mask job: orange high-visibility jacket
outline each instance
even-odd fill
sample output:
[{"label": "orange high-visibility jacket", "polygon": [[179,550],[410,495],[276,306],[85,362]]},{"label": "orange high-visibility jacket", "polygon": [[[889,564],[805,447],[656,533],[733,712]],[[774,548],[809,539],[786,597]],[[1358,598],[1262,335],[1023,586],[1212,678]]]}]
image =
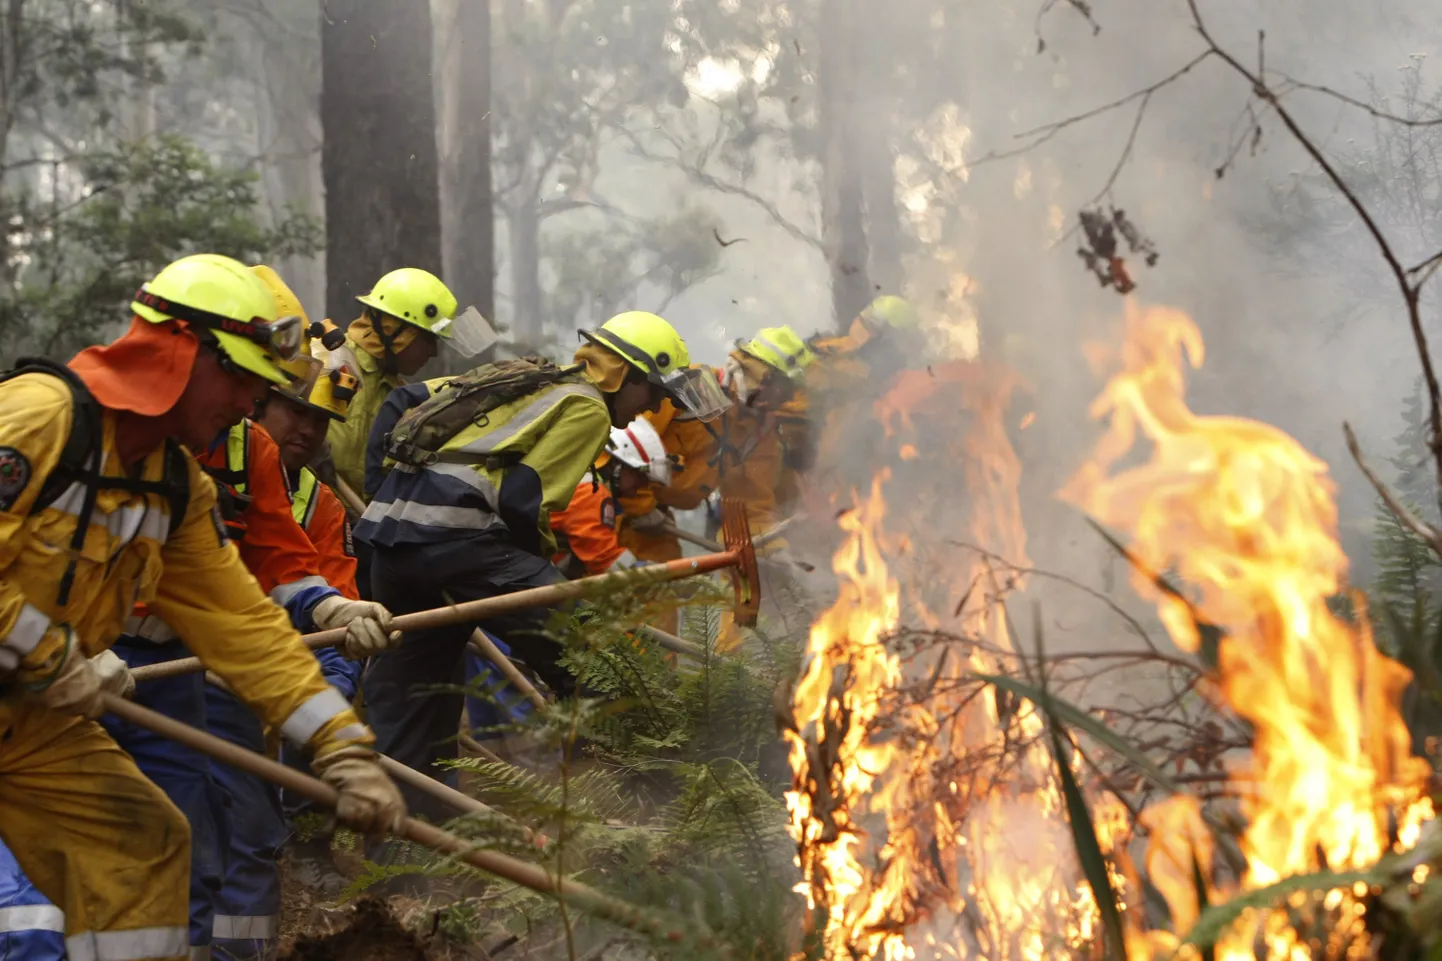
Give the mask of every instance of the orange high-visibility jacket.
[{"label": "orange high-visibility jacket", "polygon": [[587,476],[577,487],[568,507],[550,514],[551,527],[566,550],[557,557],[564,559],[564,552],[572,554],[582,563],[588,575],[602,574],[612,570],[620,561],[624,567],[635,560],[617,538],[615,501],[606,485],[597,483]]},{"label": "orange high-visibility jacket", "polygon": [[[325,682],[313,654],[304,647],[284,610],[267,598],[215,521],[216,487],[196,463],[186,457],[188,500],[185,517],[171,533],[170,503],[163,494],[99,489],[67,602],[61,606],[58,588],[72,555],[69,548],[87,494],[84,481],[77,481],[43,508],[31,513],[45,479],[56,469],[71,432],[73,415],[71,389],[56,376],[34,373],[0,383],[0,677],[57,660],[66,642],[62,632],[50,631],[51,625],[69,624],[87,656],[110,648],[138,600],[186,639],[189,647],[269,724],[281,729],[291,740],[326,752],[348,744],[373,740],[341,695]],[[103,412],[100,460],[102,476],[131,476],[158,484],[165,478],[166,450],[161,444],[135,465],[121,464],[115,438],[115,414]],[[0,730],[16,702],[0,695]]]},{"label": "orange high-visibility jacket", "polygon": [[357,563],[349,518],[337,494],[308,468],[301,468],[292,497],[292,513],[314,547],[319,559],[319,572],[325,581],[350,600],[360,599],[356,582]]},{"label": "orange high-visibility jacket", "polygon": [[241,558],[263,588],[278,603],[283,605],[297,592],[308,587],[325,586],[327,579],[319,574],[322,564],[314,546],[293,515],[289,486],[276,443],[262,427],[247,419],[230,431],[224,444],[219,444],[196,459],[217,482],[231,488],[248,501],[236,519],[225,519],[236,540]]}]

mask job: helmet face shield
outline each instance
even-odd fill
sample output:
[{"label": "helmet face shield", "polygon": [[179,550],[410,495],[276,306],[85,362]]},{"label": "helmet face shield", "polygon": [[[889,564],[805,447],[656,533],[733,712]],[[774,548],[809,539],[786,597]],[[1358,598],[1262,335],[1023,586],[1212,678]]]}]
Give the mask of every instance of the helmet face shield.
[{"label": "helmet face shield", "polygon": [[278,393],[290,399],[303,403],[309,403],[309,398],[318,378],[323,374],[323,364],[318,358],[301,356],[286,364],[285,369],[287,374],[293,378],[290,383],[272,388]]},{"label": "helmet face shield", "polygon": [[498,335],[484,317],[474,306],[470,306],[453,318],[443,318],[435,322],[430,329],[448,346],[462,356],[468,358],[478,356],[498,341]]},{"label": "helmet face shield", "polygon": [[700,420],[709,422],[719,417],[730,406],[730,402],[709,368],[693,367],[677,370],[660,378],[660,384],[675,403]]}]

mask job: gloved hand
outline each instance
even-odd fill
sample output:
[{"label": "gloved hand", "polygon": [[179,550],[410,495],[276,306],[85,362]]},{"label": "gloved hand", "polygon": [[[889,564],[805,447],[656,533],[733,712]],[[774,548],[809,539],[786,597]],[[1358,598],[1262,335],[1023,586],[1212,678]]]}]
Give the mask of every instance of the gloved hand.
[{"label": "gloved hand", "polygon": [[629,522],[633,529],[642,533],[660,533],[666,525],[671,524],[671,518],[659,508],[654,508],[647,513],[638,517],[631,518]]},{"label": "gloved hand", "polygon": [[81,651],[79,642],[70,627],[63,625],[51,625],[50,632],[63,632],[65,644],[59,667],[42,675],[24,682],[27,697],[59,713],[95,719],[104,714],[101,679],[90,659]]},{"label": "gloved hand", "polygon": [[127,664],[110,649],[90,658],[90,662],[98,678],[101,691],[119,696],[125,699],[131,699],[135,692],[136,684]]},{"label": "gloved hand", "polygon": [[331,595],[318,602],[312,610],[311,617],[317,628],[324,630],[345,627],[347,633],[341,649],[346,657],[357,660],[374,655],[400,644],[401,632],[391,630],[392,614],[382,605],[374,602],[349,600],[339,595]]},{"label": "gloved hand", "polygon": [[375,752],[366,747],[354,745],[341,748],[316,759],[312,764],[312,770],[323,781],[338,792],[337,817],[344,824],[371,836],[379,836],[399,828],[406,815],[406,806],[396,786],[379,765]]}]

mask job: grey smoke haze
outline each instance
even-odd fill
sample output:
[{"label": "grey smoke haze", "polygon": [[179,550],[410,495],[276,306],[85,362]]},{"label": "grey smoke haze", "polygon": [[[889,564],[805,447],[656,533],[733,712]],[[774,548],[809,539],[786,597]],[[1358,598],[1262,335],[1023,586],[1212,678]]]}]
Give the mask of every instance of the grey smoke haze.
[{"label": "grey smoke haze", "polygon": [[[1018,398],[1015,417],[1035,406],[1036,425],[1014,437],[1025,459],[1024,486],[1035,559],[1077,551],[1066,563],[1096,566],[1095,546],[1050,495],[1073,470],[1093,434],[1084,409],[1098,387],[1079,350],[1085,340],[1115,341],[1122,300],[1087,275],[1075,254],[1075,214],[1104,188],[1126,147],[1137,103],[1069,127],[1028,154],[986,163],[983,156],[1019,147],[1015,134],[1109,103],[1173,73],[1201,50],[1183,0],[1099,0],[1090,7],[1099,32],[1067,1],[859,3],[862,75],[856,79],[851,117],[875,142],[858,160],[870,175],[894,180],[905,291],[934,317],[960,314],[952,281],[963,271],[975,281],[970,305],[982,322],[986,354],[1016,365],[1035,388],[1033,402]],[[1328,461],[1340,486],[1347,546],[1363,574],[1372,498],[1341,445],[1340,424],[1349,418],[1375,462],[1385,459],[1418,370],[1399,303],[1373,246],[1278,123],[1257,107],[1239,76],[1212,60],[1152,97],[1132,148],[1105,201],[1124,208],[1162,253],[1152,270],[1130,261],[1142,301],[1180,306],[1199,322],[1208,343],[1207,365],[1192,381],[1197,410],[1243,414],[1278,424]],[[745,240],[714,252],[712,267],[674,296],[661,283],[641,282],[627,306],[664,310],[690,340],[695,358],[719,364],[730,341],[766,324],[790,323],[803,333],[832,326],[831,278],[821,249],[796,234],[822,237],[821,172],[787,145],[791,113],[814,121],[820,63],[817,3],[740,2],[707,7],[659,0],[492,4],[501,20],[562,10],[571,34],[624,19],[628,10],[688,17],[673,48],[629,49],[603,26],[592,31],[621,64],[687,56],[689,100],[651,90],[633,104],[622,127],[598,131],[581,185],[555,172],[541,194],[605,201],[544,221],[540,275],[548,297],[577,280],[576,238],[694,209],[698,233]],[[209,146],[230,156],[258,157],[268,204],[320,210],[318,18],[301,0],[255,0],[257,16],[212,12],[230,45],[219,69],[186,68],[160,94],[161,116],[200,116]],[[1371,100],[1374,88],[1399,112],[1408,69],[1419,73],[1423,100],[1431,98],[1440,33],[1422,5],[1393,0],[1367,4],[1198,0],[1217,39],[1251,66],[1258,62],[1258,31],[1264,29],[1267,70]],[[1286,101],[1341,170],[1363,179],[1377,151],[1377,125],[1362,112],[1316,94],[1294,90]],[[1420,164],[1382,181],[1384,225],[1395,234],[1404,263],[1425,258],[1440,200],[1438,168]],[[438,97],[444,99],[455,56],[454,0],[434,0]],[[497,315],[504,324],[515,322],[511,237],[498,221]],[[496,88],[566,76],[565,60],[510,61],[494,78]],[[710,188],[669,163],[638,158],[637,150],[676,157],[771,206],[788,228],[751,199]],[[307,304],[318,313],[325,280],[319,260],[285,265]],[[604,320],[597,308],[542,318],[553,343],[570,345],[575,324]],[[1395,152],[1430,161],[1433,130],[1389,130],[1414,138]],[[750,109],[766,129],[749,146],[736,143],[732,120]],[[707,12],[741,10],[730,40]],[[1253,150],[1249,105],[1264,131]],[[444,165],[457,130],[441,132]],[[1213,173],[1241,143],[1222,180]],[[557,82],[555,97],[585,93]]]}]

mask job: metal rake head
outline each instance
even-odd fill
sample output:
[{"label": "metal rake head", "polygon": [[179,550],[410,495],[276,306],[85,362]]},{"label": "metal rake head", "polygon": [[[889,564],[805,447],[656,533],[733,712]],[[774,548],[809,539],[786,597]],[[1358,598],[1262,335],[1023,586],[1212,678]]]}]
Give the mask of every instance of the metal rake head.
[{"label": "metal rake head", "polygon": [[732,581],[736,599],[735,612],[736,622],[743,626],[755,626],[758,617],[761,594],[760,580],[756,557],[745,507],[739,500],[732,498],[721,498],[721,529],[725,550],[737,556],[732,572]]}]

